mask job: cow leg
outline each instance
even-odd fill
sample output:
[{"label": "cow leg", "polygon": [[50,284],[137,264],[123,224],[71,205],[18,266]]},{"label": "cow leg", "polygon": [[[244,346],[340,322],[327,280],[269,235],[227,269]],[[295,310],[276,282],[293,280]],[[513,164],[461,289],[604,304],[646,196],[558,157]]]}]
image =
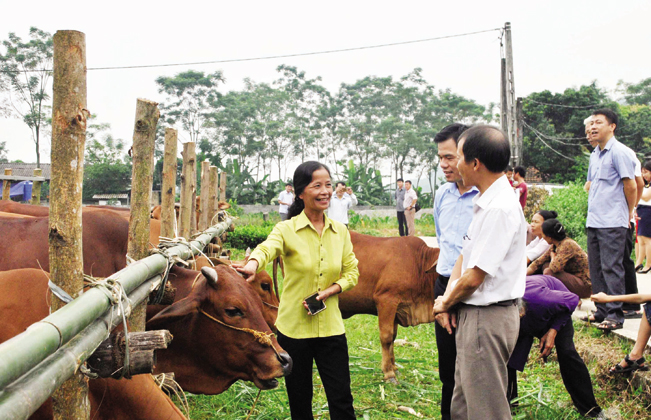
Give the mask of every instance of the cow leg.
[{"label": "cow leg", "polygon": [[397,384],[395,372],[394,341],[397,331],[397,326],[395,319],[398,303],[396,302],[381,302],[377,304],[380,335],[380,340],[382,348],[382,370],[384,374],[384,380],[392,383]]}]

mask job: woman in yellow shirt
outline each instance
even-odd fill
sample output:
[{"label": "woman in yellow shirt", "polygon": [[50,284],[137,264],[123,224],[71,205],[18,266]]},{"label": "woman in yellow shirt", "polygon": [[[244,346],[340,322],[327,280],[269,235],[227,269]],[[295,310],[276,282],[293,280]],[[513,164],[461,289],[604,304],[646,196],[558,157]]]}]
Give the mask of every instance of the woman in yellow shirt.
[{"label": "woman in yellow shirt", "polygon": [[[309,161],[299,165],[294,174],[295,201],[288,211],[288,220],[278,223],[267,239],[254,250],[245,266],[235,266],[251,280],[254,274],[278,256],[282,256],[284,260],[285,274],[276,325],[278,332],[278,342],[293,359],[293,371],[285,378],[292,419],[313,419],[311,403],[313,394],[312,373],[313,360],[316,364],[326,393],[331,419],[355,419],[351,389],[348,350],[343,321],[338,304],[338,294],[357,285],[359,273],[348,230],[344,224],[330,219],[324,213],[328,208],[333,192],[329,169],[319,162]],[[318,301],[325,303],[326,309],[313,315],[304,299],[316,293]]]}]

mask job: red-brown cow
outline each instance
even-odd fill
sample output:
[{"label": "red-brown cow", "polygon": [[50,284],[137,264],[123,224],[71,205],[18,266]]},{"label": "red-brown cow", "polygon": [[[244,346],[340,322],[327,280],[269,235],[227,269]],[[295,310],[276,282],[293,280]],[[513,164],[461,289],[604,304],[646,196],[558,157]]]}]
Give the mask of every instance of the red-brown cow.
[{"label": "red-brown cow", "polygon": [[[126,260],[128,233],[128,222],[113,211],[105,210],[98,210],[90,212],[83,212],[82,217],[83,228],[82,241],[84,251],[84,273],[98,277],[106,277],[118,271],[126,266]],[[22,268],[42,268],[49,272],[49,248],[48,244],[49,224],[49,217],[14,218],[0,217],[0,227],[4,240],[0,242],[0,271]]]},{"label": "red-brown cow", "polygon": [[[150,375],[138,375],[129,380],[99,379],[89,381],[89,398],[91,410],[91,418],[99,420],[118,420],[141,419],[156,420],[161,419],[180,420],[185,418],[181,412],[155,383]],[[21,333],[30,325],[49,315],[49,308],[47,286],[48,278],[46,273],[39,269],[23,269],[9,271],[0,273],[0,342],[3,342],[16,335]],[[51,400],[48,400],[30,419],[53,419]]]},{"label": "red-brown cow", "polygon": [[439,253],[439,248],[430,248],[421,239],[414,237],[379,238],[351,232],[353,250],[359,262],[358,267],[360,274],[357,286],[339,296],[339,305],[344,319],[357,314],[378,315],[382,353],[382,369],[385,380],[396,382],[395,376],[396,366],[393,346],[397,333],[398,324],[405,327],[434,322],[432,312],[434,301],[434,284],[438,276],[435,269]]}]

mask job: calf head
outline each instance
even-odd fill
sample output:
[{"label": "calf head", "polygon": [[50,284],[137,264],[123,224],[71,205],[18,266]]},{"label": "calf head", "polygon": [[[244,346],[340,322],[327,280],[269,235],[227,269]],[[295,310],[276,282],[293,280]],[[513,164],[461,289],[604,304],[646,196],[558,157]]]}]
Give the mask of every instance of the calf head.
[{"label": "calf head", "polygon": [[168,349],[158,352],[157,372],[175,371],[177,382],[188,392],[205,394],[217,394],[222,392],[238,379],[252,381],[259,389],[271,389],[278,385],[277,379],[291,372],[291,358],[278,344],[263,316],[261,299],[251,286],[246,282],[230,267],[220,266],[213,268],[202,268],[189,295],[154,316],[147,324],[147,329],[167,329],[173,334],[174,339]]}]

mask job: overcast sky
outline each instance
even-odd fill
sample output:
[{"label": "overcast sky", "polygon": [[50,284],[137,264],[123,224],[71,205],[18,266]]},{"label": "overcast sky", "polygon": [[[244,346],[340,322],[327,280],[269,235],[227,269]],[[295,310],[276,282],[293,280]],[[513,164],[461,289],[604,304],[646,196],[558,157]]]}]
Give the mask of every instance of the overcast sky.
[{"label": "overcast sky", "polygon": [[[70,2],[33,0],[29,2],[4,2],[0,39],[6,39],[9,31],[27,39],[29,27],[34,26],[54,34],[57,30],[74,29],[86,33],[87,68],[100,67],[195,62],[309,52],[422,39],[499,28],[510,20],[512,27],[516,97],[547,89],[555,93],[597,80],[600,86],[613,91],[618,80],[636,82],[651,76],[651,1],[616,2],[602,0],[529,2],[519,1],[332,1],[324,2],[292,1],[155,1]],[[440,89],[448,88],[480,103],[499,102],[500,49],[497,30],[471,36],[360,51],[250,62],[123,70],[88,70],[88,108],[102,122],[111,123],[113,135],[131,143],[137,97],[161,101],[154,80],[161,75],[170,76],[190,68],[207,72],[222,70],[226,78],[222,91],[241,89],[245,76],[260,82],[271,82],[279,76],[274,69],[281,64],[292,65],[306,71],[308,77],[321,76],[328,90],[336,91],[342,82],[351,83],[368,75],[400,77],[420,66],[426,80]],[[36,162],[35,153],[29,130],[20,120],[0,118],[0,141],[6,141],[10,159]],[[49,162],[50,138],[42,144],[42,162]]]}]

